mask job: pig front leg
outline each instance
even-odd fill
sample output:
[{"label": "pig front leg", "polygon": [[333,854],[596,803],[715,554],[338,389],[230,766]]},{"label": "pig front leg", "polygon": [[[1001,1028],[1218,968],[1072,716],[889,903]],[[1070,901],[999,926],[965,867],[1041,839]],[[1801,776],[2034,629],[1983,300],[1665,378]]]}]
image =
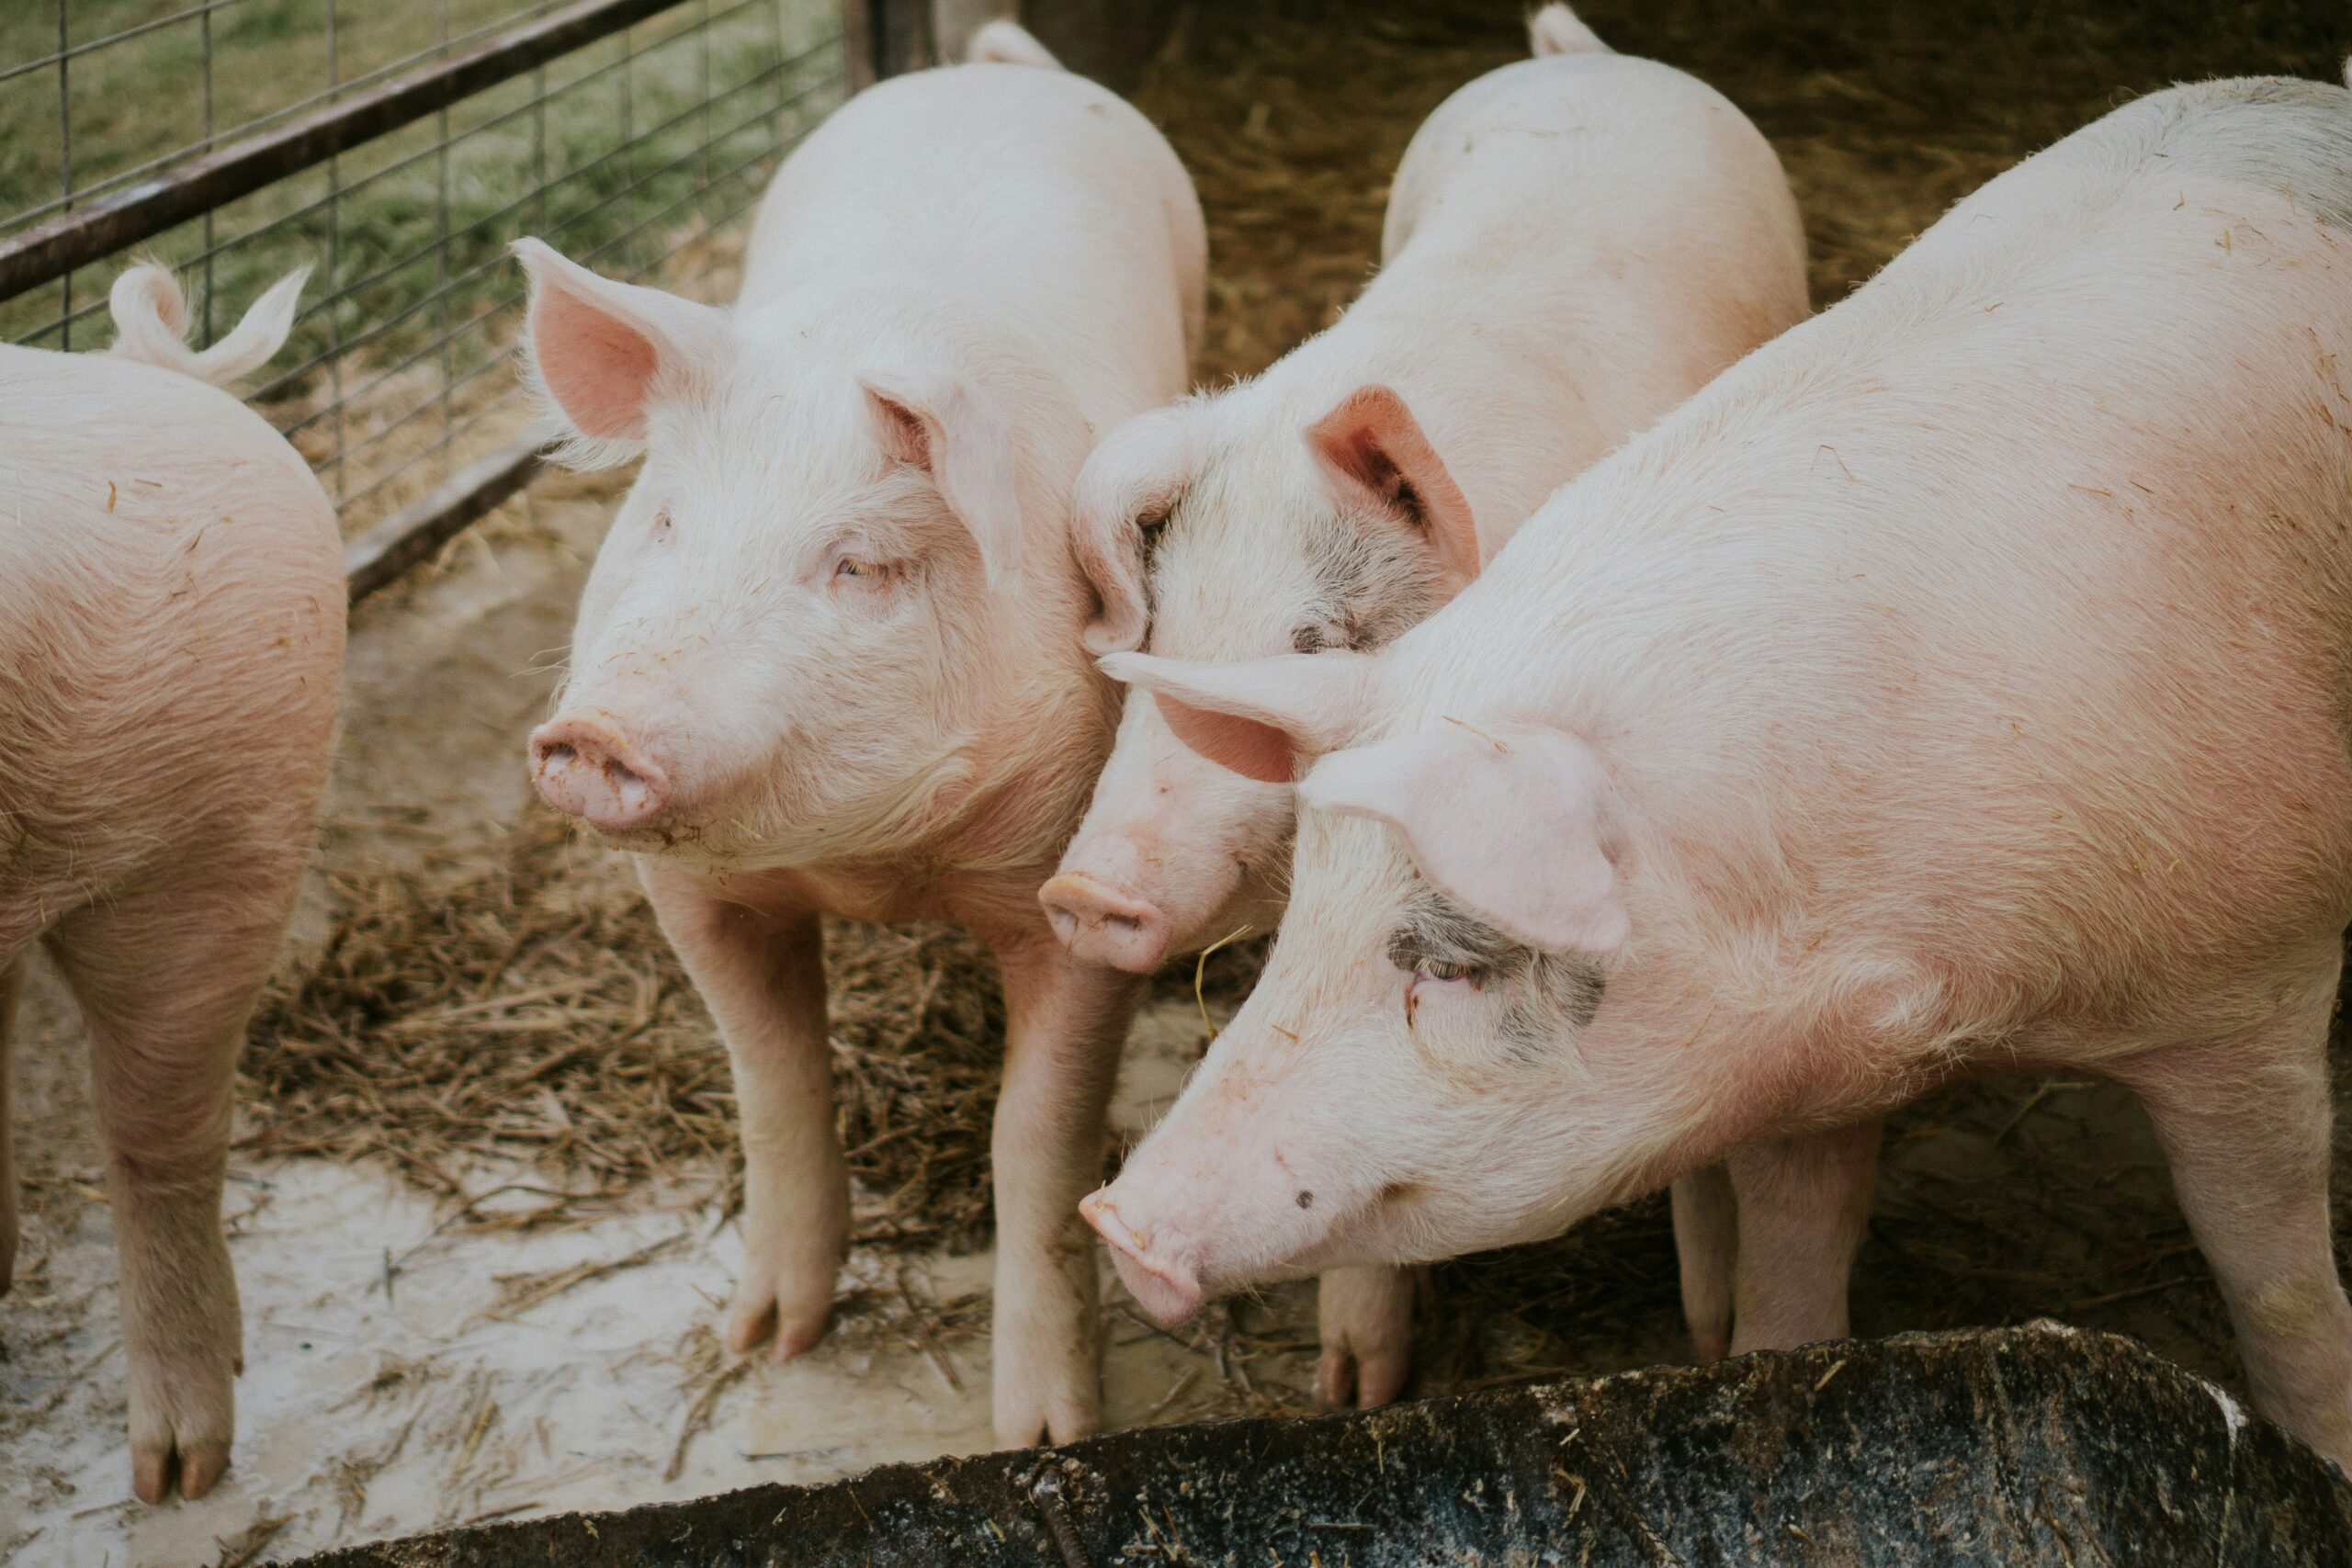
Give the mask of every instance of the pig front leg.
[{"label": "pig front leg", "polygon": [[829,1325],[850,1219],[848,1173],[835,1119],[820,919],[810,908],[756,909],[716,897],[706,886],[656,863],[640,862],[640,875],[664,931],[708,1008],[729,1052],[745,1161],[742,1270],[726,1316],[725,1337],[729,1349],[741,1354],[772,1336],[775,1359],[789,1359],[818,1343]]},{"label": "pig front leg", "polygon": [[1317,1377],[1318,1394],[1327,1404],[1369,1409],[1388,1404],[1401,1394],[1410,1370],[1410,1340],[1415,1301],[1424,1276],[1419,1269],[1388,1266],[1359,1266],[1328,1271],[1319,1280],[1318,1322],[1321,1353]]},{"label": "pig front leg", "polygon": [[92,1097],[104,1145],[119,1258],[134,1493],[142,1502],[161,1503],[172,1484],[174,1466],[185,1498],[204,1496],[230,1462],[234,1420],[233,1378],[242,1371],[240,1305],[220,1219],[235,1059],[246,1020],[278,945],[291,878],[282,897],[273,897],[247,880],[146,893],[76,912],[51,931],[48,944],[83,1012],[89,1036]]},{"label": "pig front leg", "polygon": [[2329,1213],[2331,1107],[2325,1040],[2341,964],[2332,942],[2329,953],[2275,1020],[2236,1037],[2162,1049],[2115,1072],[2144,1105],[2169,1163],[2178,1201],[2228,1306],[2255,1407],[2352,1475],[2352,1312],[2336,1270]]},{"label": "pig front leg", "polygon": [[991,1138],[998,1245],[994,1309],[994,1427],[1001,1448],[1073,1440],[1099,1430],[1101,1396],[1097,1273],[1092,1235],[1078,1213],[1078,1201],[1102,1181],[1108,1107],[1121,1048],[1145,981],[1122,972],[1078,964],[1043,930],[998,948],[1008,1005],[1007,1061]]},{"label": "pig front leg", "polygon": [[1736,1198],[1736,1232],[1732,1352],[1785,1348],[1848,1336],[1849,1276],[1871,1211],[1883,1124],[1876,1118],[1831,1132],[1743,1145],[1724,1162]]},{"label": "pig front leg", "polygon": [[20,1235],[17,1183],[13,1153],[13,1128],[9,1085],[9,1051],[13,1021],[22,987],[23,968],[21,957],[12,956],[0,964],[0,1296],[7,1293],[13,1284],[13,1269]]},{"label": "pig front leg", "polygon": [[1738,1254],[1738,1208],[1729,1168],[1719,1162],[1675,1181],[1670,1189],[1672,1224],[1677,1251],[1681,1298],[1695,1359],[1702,1363],[1724,1357],[1730,1350]]}]

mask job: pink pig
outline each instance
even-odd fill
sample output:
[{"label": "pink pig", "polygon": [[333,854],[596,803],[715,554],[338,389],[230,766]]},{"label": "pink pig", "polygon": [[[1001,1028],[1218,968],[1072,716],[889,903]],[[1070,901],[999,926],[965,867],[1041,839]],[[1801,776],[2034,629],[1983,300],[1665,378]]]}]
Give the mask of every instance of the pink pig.
[{"label": "pink pig", "polygon": [[996,1435],[1008,1446],[1082,1436],[1099,1424],[1095,1255],[1075,1204],[1100,1176],[1108,1095],[1139,982],[1063,953],[1035,901],[1110,745],[1117,697],[1080,644],[1091,598],[1068,544],[1070,488],[1097,434],[1183,391],[1201,316],[1205,241],[1196,198],[1170,148],[1136,111],[1063,70],[1018,28],[994,23],[974,43],[977,62],[892,79],[852,100],[786,162],[764,199],[731,310],[603,279],[530,241],[532,366],[582,454],[646,458],[590,575],[559,710],[530,741],[537,784],[547,799],[637,855],[652,904],[724,1034],[735,1069],[747,1163],[744,1264],[725,1331],[739,1352],[772,1335],[779,1357],[808,1348],[827,1327],[850,1204],[831,1085],[819,918],[955,919],[989,943],[1002,963],[1010,1021],[993,1145],[1000,1247],[994,1327]]},{"label": "pink pig", "polygon": [[239,1301],[220,1224],[234,1062],[247,1016],[280,943],[311,852],[329,767],[339,695],[346,598],[334,513],[302,459],[263,419],[215,387],[259,367],[286,339],[303,280],[298,273],[269,290],[224,340],[199,355],[181,342],[186,309],[170,273],[146,265],[124,273],[111,294],[119,337],[112,356],[0,347],[0,472],[12,503],[0,513],[0,1292],[8,1288],[18,1234],[6,1091],[6,1038],[29,946],[44,945],[83,1010],[119,1255],[134,1492],[160,1502],[174,1479],[187,1498],[205,1495],[229,1463],[241,1351]]},{"label": "pink pig", "polygon": [[1844,1320],[1848,1220],[1867,1186],[1871,1119],[1954,1075],[2021,1069],[2108,1076],[2144,1103],[2232,1314],[2256,1406],[2340,1464],[2352,1461],[2352,1321],[2330,1242],[2327,1037],[2352,885],[2352,98],[2313,82],[2261,78],[2184,86],[2134,102],[1987,185],[1850,299],[1752,355],[1658,426],[1560,491],[1474,585],[1386,650],[1215,666],[1124,655],[1105,662],[1189,718],[1179,729],[1243,766],[1287,750],[1306,767],[1291,913],[1266,976],[1165,1122],[1086,1208],[1141,1300],[1172,1319],[1213,1291],[1302,1269],[1422,1258],[1539,1237],[1738,1149],[1739,1267],[1790,1244],[1836,1263],[1755,1304],[1770,1321],[1747,1343],[1791,1343]]},{"label": "pink pig", "polygon": [[[1805,245],[1796,205],[1771,147],[1733,105],[1693,78],[1657,62],[1613,54],[1557,3],[1530,20],[1534,58],[1500,68],[1458,90],[1419,130],[1398,170],[1385,221],[1384,271],[1340,321],[1249,383],[1147,414],[1110,435],[1080,476],[1080,549],[1102,606],[1087,634],[1092,649],[1228,661],[1298,650],[1378,649],[1460,591],[1553,490],[1806,312]],[[1266,931],[1279,920],[1294,817],[1288,747],[1277,746],[1241,776],[1194,754],[1148,694],[1132,694],[1080,831],[1040,895],[1060,937],[1079,957],[1141,973],[1245,927]],[[1398,1270],[1335,1273],[1322,1283],[1323,1397],[1371,1406],[1395,1397],[1407,1377],[1411,1288]],[[1727,1243],[1690,1269],[1702,1340],[1729,1273]]]}]

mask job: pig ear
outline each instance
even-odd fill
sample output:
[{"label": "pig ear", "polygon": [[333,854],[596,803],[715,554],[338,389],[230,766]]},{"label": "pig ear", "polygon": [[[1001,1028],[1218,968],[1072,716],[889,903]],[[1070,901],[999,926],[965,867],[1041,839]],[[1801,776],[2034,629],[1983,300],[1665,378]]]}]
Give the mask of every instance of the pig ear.
[{"label": "pig ear", "polygon": [[1629,921],[1610,846],[1612,793],[1604,766],[1591,746],[1576,736],[1546,726],[1476,727],[1448,719],[1430,729],[1328,755],[1300,783],[1299,798],[1306,806],[1383,821],[1398,831],[1424,876],[1454,902],[1518,940],[1544,952],[1613,953],[1627,940]]},{"label": "pig ear", "polygon": [[1094,591],[1099,608],[1082,635],[1088,649],[1100,656],[1140,648],[1148,627],[1148,610],[1144,572],[1146,533],[1162,524],[1197,473],[1204,457],[1209,415],[1202,406],[1186,401],[1144,413],[1118,427],[1092,453],[1080,471],[1074,493],[1072,547],[1081,571]]},{"label": "pig ear", "polygon": [[1425,536],[1442,567],[1464,581],[1476,577],[1483,560],[1475,520],[1467,501],[1401,397],[1388,387],[1374,384],[1357,389],[1304,433],[1333,501],[1344,508],[1372,504],[1396,513]]},{"label": "pig ear", "polygon": [[569,260],[536,239],[522,239],[512,246],[530,277],[527,352],[535,379],[587,449],[576,455],[593,461],[627,453],[644,441],[648,401],[714,373],[732,352],[727,313],[662,291],[607,279]]},{"label": "pig ear", "polygon": [[975,537],[989,589],[1002,589],[1019,576],[1023,526],[1017,491],[1015,450],[1010,429],[987,400],[948,376],[868,372],[859,376],[876,438],[891,458],[929,474],[945,502]]},{"label": "pig ear", "polygon": [[1154,693],[1158,706],[1179,739],[1196,752],[1242,775],[1268,783],[1292,783],[1298,755],[1316,756],[1341,744],[1357,728],[1365,706],[1374,656],[1335,649],[1313,655],[1290,655],[1238,663],[1193,662],[1133,653],[1112,654],[1098,662],[1114,678]]}]

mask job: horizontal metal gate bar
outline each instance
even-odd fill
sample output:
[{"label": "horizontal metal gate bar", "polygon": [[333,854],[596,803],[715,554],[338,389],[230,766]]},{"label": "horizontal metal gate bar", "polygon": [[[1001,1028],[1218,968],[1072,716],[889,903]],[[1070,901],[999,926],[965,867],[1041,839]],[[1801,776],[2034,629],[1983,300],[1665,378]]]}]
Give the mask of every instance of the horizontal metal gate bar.
[{"label": "horizontal metal gate bar", "polygon": [[52,218],[0,243],[0,301],[15,297],[342,152],[679,5],[679,0],[581,0],[572,6],[484,39],[451,56],[319,108],[284,125],[243,138],[187,162],[152,179]]}]

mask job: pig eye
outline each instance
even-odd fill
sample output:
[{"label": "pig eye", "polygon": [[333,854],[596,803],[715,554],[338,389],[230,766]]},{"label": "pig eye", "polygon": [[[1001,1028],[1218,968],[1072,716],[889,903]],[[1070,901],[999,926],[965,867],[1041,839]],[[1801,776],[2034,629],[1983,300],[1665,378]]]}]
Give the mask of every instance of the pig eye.
[{"label": "pig eye", "polygon": [[653,518],[650,531],[655,538],[665,538],[671,534],[673,527],[672,518],[665,509],[657,513]]},{"label": "pig eye", "polygon": [[1467,963],[1429,958],[1424,958],[1415,963],[1414,972],[1420,978],[1442,982],[1475,980],[1484,972],[1477,966]]},{"label": "pig eye", "polygon": [[893,569],[889,564],[854,556],[844,556],[836,560],[833,574],[835,582],[848,581],[861,588],[877,588],[887,585],[893,574]]}]

